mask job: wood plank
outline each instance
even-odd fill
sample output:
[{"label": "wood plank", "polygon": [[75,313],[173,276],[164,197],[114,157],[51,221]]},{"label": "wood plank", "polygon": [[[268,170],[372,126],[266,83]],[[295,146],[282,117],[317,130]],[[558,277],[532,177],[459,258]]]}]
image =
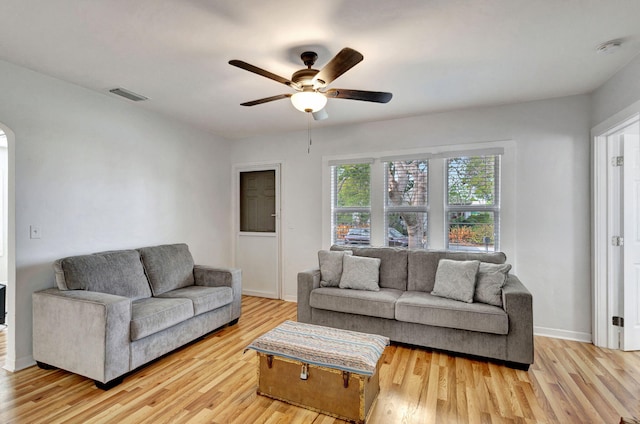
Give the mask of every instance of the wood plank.
[{"label": "wood plank", "polygon": [[[243,314],[238,324],[224,329],[142,368],[126,378],[123,383],[107,392],[97,389],[91,380],[60,370],[44,370],[34,367],[14,373],[0,370],[0,422],[5,423],[130,423],[268,423],[273,422],[328,424],[344,423],[341,420],[257,395],[257,357],[254,351],[243,353],[244,348],[254,339],[284,321],[296,319],[296,303],[246,296],[243,300]],[[493,423],[544,423],[619,422],[622,416],[637,420],[640,414],[640,352],[624,352],[598,348],[590,344],[535,336],[535,362],[528,372],[507,368],[501,365],[410,346],[392,344],[383,354],[380,372],[380,393],[372,409],[369,423],[434,423],[438,422]],[[0,330],[0,362],[6,354],[6,330]]]}]

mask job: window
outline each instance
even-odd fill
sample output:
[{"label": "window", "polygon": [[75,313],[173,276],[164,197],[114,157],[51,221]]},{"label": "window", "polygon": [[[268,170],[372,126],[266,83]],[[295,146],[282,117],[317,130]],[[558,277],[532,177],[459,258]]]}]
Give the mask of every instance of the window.
[{"label": "window", "polygon": [[332,244],[351,244],[370,245],[371,199],[370,193],[371,181],[371,163],[356,163],[354,164],[339,164],[331,167],[332,183],[332,197],[331,201],[332,209]]},{"label": "window", "polygon": [[275,211],[276,209],[275,170],[267,170],[265,171],[258,171],[240,172],[240,217],[239,221],[240,225],[240,231],[245,232],[265,232],[274,233],[276,230],[276,216]]},{"label": "window", "polygon": [[[515,191],[512,183],[515,144],[510,140],[473,144],[473,150],[462,144],[443,151],[442,146],[434,147],[432,152],[420,151],[404,154],[398,151],[395,155],[350,159],[342,158],[326,159],[324,191],[325,195],[323,222],[325,230],[323,243],[353,245],[456,250],[461,251],[498,251],[504,248],[509,249],[513,244],[512,231],[501,236],[501,225],[513,229],[514,217],[512,205]],[[507,203],[505,210],[501,210],[503,197]],[[501,180],[507,183],[501,187]],[[503,171],[507,177],[500,176]]]},{"label": "window", "polygon": [[500,155],[486,155],[484,156],[464,156],[446,159],[446,215],[448,232],[447,245],[448,250],[497,251],[499,247],[499,218],[500,214],[499,189]]},{"label": "window", "polygon": [[428,184],[428,160],[413,159],[411,160],[399,160],[385,162],[385,181],[386,185],[385,208],[385,225],[387,232],[386,245],[391,246],[418,248],[425,248],[428,244],[427,240]]}]

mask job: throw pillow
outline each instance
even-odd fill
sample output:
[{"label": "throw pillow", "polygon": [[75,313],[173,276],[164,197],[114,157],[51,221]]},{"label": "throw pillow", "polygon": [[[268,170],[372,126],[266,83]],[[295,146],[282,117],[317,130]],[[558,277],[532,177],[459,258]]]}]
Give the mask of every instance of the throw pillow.
[{"label": "throw pillow", "polygon": [[502,288],[506,282],[508,274],[511,268],[511,264],[493,264],[481,262],[479,267],[475,291],[474,297],[474,301],[501,307],[503,306],[502,299]]},{"label": "throw pillow", "polygon": [[379,291],[379,269],[381,261],[379,258],[372,258],[366,257],[345,255],[343,258],[343,270],[339,285],[340,288],[375,291]]},{"label": "throw pillow", "polygon": [[468,261],[461,261],[441,259],[438,264],[435,280],[434,288],[431,294],[436,296],[448,298],[461,301],[468,303],[472,303],[475,290],[476,280],[476,275],[478,271],[480,262],[476,260]]},{"label": "throw pillow", "polygon": [[332,251],[322,250],[318,252],[319,265],[321,276],[320,287],[338,287],[339,285],[343,269],[343,257],[346,255],[352,255],[352,251]]}]

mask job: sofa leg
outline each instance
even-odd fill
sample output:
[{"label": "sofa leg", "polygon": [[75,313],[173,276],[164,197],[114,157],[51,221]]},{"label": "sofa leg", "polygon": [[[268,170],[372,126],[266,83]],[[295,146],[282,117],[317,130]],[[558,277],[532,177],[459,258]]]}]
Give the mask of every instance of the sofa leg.
[{"label": "sofa leg", "polygon": [[237,324],[239,320],[239,318],[237,318],[233,320],[228,323],[227,326],[232,326]]},{"label": "sofa leg", "polygon": [[37,366],[42,369],[45,370],[51,370],[55,369],[55,367],[45,363],[38,361],[36,361]]},{"label": "sofa leg", "polygon": [[105,391],[109,390],[123,382],[124,378],[123,376],[122,376],[105,383],[104,383],[94,380],[96,387],[100,389]]}]

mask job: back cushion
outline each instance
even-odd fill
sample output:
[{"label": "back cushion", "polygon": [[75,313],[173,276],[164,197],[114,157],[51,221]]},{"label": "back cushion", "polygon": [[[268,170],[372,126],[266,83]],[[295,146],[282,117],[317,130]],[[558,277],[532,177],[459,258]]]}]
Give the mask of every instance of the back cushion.
[{"label": "back cushion", "polygon": [[434,286],[436,273],[440,259],[463,260],[476,260],[490,263],[501,264],[506,261],[506,255],[502,252],[493,252],[489,253],[475,252],[458,252],[440,251],[418,250],[409,250],[408,255],[408,281],[407,290],[412,291],[418,291],[431,292]]},{"label": "back cushion", "polygon": [[151,291],[141,262],[139,253],[135,250],[121,250],[123,251],[104,252],[88,255],[70,257],[58,260],[53,264],[57,284],[60,290],[84,290],[100,292],[122,296],[134,299],[146,298],[151,296]]},{"label": "back cushion", "polygon": [[333,245],[330,250],[352,250],[354,256],[360,256],[378,258],[381,260],[379,271],[379,286],[382,288],[391,288],[405,291],[407,288],[407,249],[394,248],[388,247],[366,247],[360,248],[349,246],[343,246]]},{"label": "back cushion", "polygon": [[193,273],[194,263],[192,256],[186,244],[174,244],[140,248],[138,250],[141,256],[145,271],[148,277],[154,296],[176,289],[194,285],[194,277]]}]

